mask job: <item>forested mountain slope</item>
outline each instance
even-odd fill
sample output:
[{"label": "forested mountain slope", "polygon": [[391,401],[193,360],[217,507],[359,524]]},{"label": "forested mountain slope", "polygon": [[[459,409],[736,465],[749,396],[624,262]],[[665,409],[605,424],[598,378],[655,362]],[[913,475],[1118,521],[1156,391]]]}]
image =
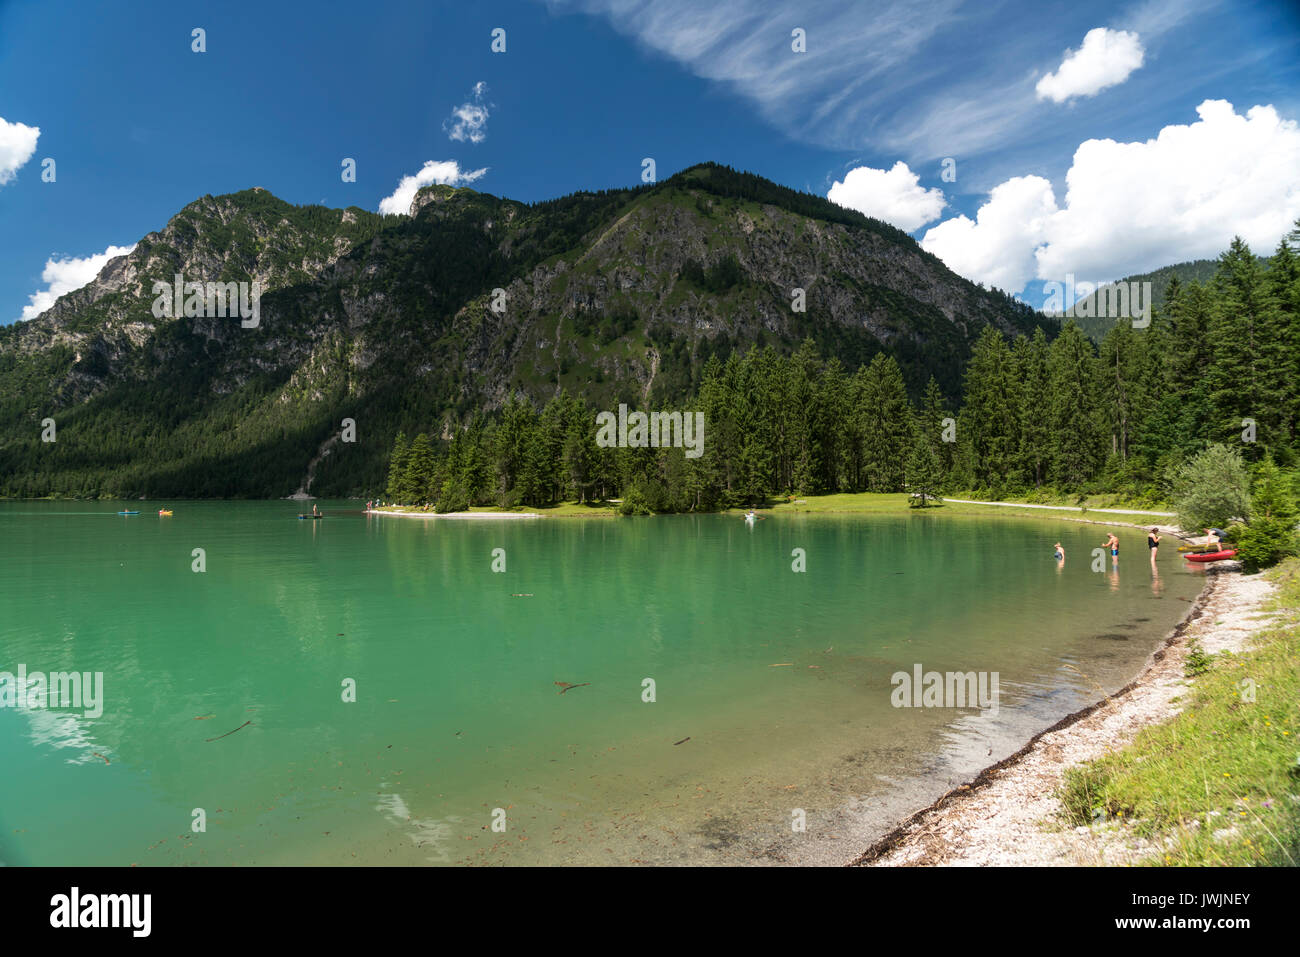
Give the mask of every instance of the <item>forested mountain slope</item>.
[{"label": "forested mountain slope", "polygon": [[[682,402],[697,393],[707,359],[767,344],[788,355],[806,338],[851,372],[883,351],[896,359],[914,400],[933,374],[945,395],[956,399],[972,345],[987,326],[1012,336],[1056,325],[1000,291],[983,289],[958,277],[901,231],[819,198],[709,163],[637,189],[584,193],[530,205],[467,189],[425,187],[405,217],[286,204],[260,189],[198,200],[37,319],[0,329],[0,495],[282,496],[299,488],[308,464],[350,417],[356,424],[356,442],[336,442],[317,464],[314,494],[358,494],[382,486],[388,452],[398,431],[429,430],[448,438],[477,412],[498,410],[514,397],[539,405],[562,391],[603,409],[624,401],[652,408]],[[263,289],[257,326],[246,329],[236,317],[155,317],[153,282],[258,282]],[[55,420],[58,441],[40,441],[45,419]],[[796,289],[804,290],[805,309],[795,310]]]}]

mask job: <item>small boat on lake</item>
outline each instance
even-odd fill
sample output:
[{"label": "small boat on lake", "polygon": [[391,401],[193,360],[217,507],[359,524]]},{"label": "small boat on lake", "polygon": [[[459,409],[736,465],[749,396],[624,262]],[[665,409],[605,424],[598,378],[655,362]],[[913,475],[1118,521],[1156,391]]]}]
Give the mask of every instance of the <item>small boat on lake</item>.
[{"label": "small boat on lake", "polygon": [[1188,561],[1202,563],[1207,563],[1232,558],[1236,553],[1236,549],[1229,549],[1212,552],[1192,554],[1187,554],[1184,556]]},{"label": "small boat on lake", "polygon": [[135,511],[123,510],[116,513],[119,515],[137,515],[141,513],[137,510]]}]

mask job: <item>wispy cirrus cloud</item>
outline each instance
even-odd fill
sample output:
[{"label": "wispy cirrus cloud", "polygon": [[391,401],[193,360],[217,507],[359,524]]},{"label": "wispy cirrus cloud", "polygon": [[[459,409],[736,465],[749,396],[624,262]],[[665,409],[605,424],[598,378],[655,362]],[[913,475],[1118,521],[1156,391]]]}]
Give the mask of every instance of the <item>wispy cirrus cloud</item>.
[{"label": "wispy cirrus cloud", "polygon": [[1032,75],[1024,74],[1000,85],[962,91],[956,90],[946,97],[938,97],[916,104],[907,122],[892,127],[882,135],[882,143],[892,150],[915,156],[933,157],[949,155],[972,156],[990,148],[1007,144],[1035,107],[1034,81]]},{"label": "wispy cirrus cloud", "polygon": [[[634,38],[644,46],[676,60],[696,75],[719,82],[754,103],[765,119],[794,138],[834,147],[856,148],[866,142],[881,110],[888,102],[898,77],[891,75],[919,53],[937,34],[951,27],[962,0],[886,0],[882,3],[860,4],[812,0],[794,9],[756,0],[739,0],[726,4],[701,4],[688,0],[546,0],[551,10],[605,16],[617,32]],[[792,51],[792,29],[806,30],[806,53]]]},{"label": "wispy cirrus cloud", "polygon": [[[752,102],[765,120],[792,139],[823,148],[899,153],[912,161],[998,151],[1030,129],[1041,141],[1045,126],[1068,127],[1068,120],[1051,118],[1052,102],[1041,99],[1035,90],[1099,92],[1136,68],[1131,37],[1139,36],[1139,47],[1215,4],[1219,0],[1146,0],[1104,16],[1068,65],[1061,54],[1080,34],[1062,35],[1050,20],[1008,30],[1006,3],[977,3],[966,0],[884,0],[864,4],[811,0],[797,7],[760,0],[738,0],[723,4],[701,4],[693,0],[542,0],[553,13],[578,12],[605,18],[615,30]],[[791,30],[806,30],[806,53],[793,52]]]},{"label": "wispy cirrus cloud", "polygon": [[1157,36],[1203,14],[1220,4],[1220,0],[1145,0],[1125,13],[1123,20],[1124,26],[1143,37]]}]

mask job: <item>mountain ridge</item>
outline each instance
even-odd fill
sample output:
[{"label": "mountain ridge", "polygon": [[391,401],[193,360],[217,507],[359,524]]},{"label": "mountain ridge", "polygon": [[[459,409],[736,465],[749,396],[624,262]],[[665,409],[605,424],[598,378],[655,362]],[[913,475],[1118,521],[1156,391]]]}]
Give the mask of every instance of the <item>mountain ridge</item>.
[{"label": "mountain ridge", "polygon": [[[445,435],[477,411],[492,411],[518,395],[540,402],[562,390],[597,401],[679,402],[692,395],[708,357],[768,344],[787,352],[807,338],[852,370],[883,350],[895,355],[915,396],[932,373],[954,395],[972,343],[987,324],[1013,336],[1051,323],[999,291],[982,289],[957,276],[900,230],[829,202],[716,164],[699,164],[656,184],[578,194],[527,204],[466,188],[427,185],[415,194],[407,217],[284,202],[261,188],[197,198],[95,278],[29,322],[0,330],[0,419],[7,423],[0,492],[46,494],[159,488],[167,493],[284,495],[296,488],[306,464],[343,417],[353,416],[384,450],[399,429],[431,428]],[[154,318],[151,282],[170,282],[178,271],[188,281],[259,282],[264,290],[258,329],[220,318]],[[79,429],[91,421],[141,442],[104,457],[92,441],[73,464],[41,453],[36,426],[47,415]],[[379,478],[378,451],[331,455],[322,465],[316,488],[357,493]],[[251,456],[255,475],[187,486],[178,476],[206,466],[225,473]],[[806,313],[790,308],[795,288],[806,289]],[[492,309],[494,290],[502,290],[506,309]]]},{"label": "mountain ridge", "polygon": [[[1107,333],[1116,323],[1116,318],[1099,315],[1102,292],[1112,286],[1121,284],[1151,282],[1151,301],[1145,304],[1156,310],[1163,307],[1171,280],[1176,278],[1180,284],[1185,285],[1191,282],[1206,283],[1212,281],[1219,268],[1218,258],[1185,261],[1165,266],[1146,272],[1126,276],[1111,283],[1103,284],[1100,289],[1082,298],[1074,305],[1073,312],[1085,312],[1089,315],[1077,315],[1072,318],[1080,328],[1095,344],[1100,344]],[[1267,263],[1266,257],[1256,256],[1257,263],[1263,265]],[[1066,318],[1065,314],[1048,314],[1051,318],[1062,319]]]}]

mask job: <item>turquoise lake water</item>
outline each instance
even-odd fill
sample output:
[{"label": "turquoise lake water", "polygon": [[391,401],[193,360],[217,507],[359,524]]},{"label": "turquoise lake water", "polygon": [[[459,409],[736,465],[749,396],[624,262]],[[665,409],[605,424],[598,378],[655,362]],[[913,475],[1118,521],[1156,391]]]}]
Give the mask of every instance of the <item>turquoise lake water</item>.
[{"label": "turquoise lake water", "polygon": [[[1098,526],[988,515],[774,516],[751,527],[734,515],[607,519],[465,520],[363,516],[354,503],[323,503],[324,521],[298,521],[296,502],[48,503],[0,503],[0,671],[103,673],[102,714],[52,707],[0,707],[0,860],[7,864],[472,864],[787,863],[851,858],[888,825],[1021,745],[1034,732],[1132,679],[1203,583],[1168,547],[1153,570],[1141,530],[1120,529],[1121,563],[1094,572],[1090,553],[1106,536]],[[892,707],[892,674],[924,670],[998,673],[998,710]],[[1064,568],[1050,554],[1057,539],[1068,549]],[[806,554],[806,572],[792,572],[793,549]]]}]

